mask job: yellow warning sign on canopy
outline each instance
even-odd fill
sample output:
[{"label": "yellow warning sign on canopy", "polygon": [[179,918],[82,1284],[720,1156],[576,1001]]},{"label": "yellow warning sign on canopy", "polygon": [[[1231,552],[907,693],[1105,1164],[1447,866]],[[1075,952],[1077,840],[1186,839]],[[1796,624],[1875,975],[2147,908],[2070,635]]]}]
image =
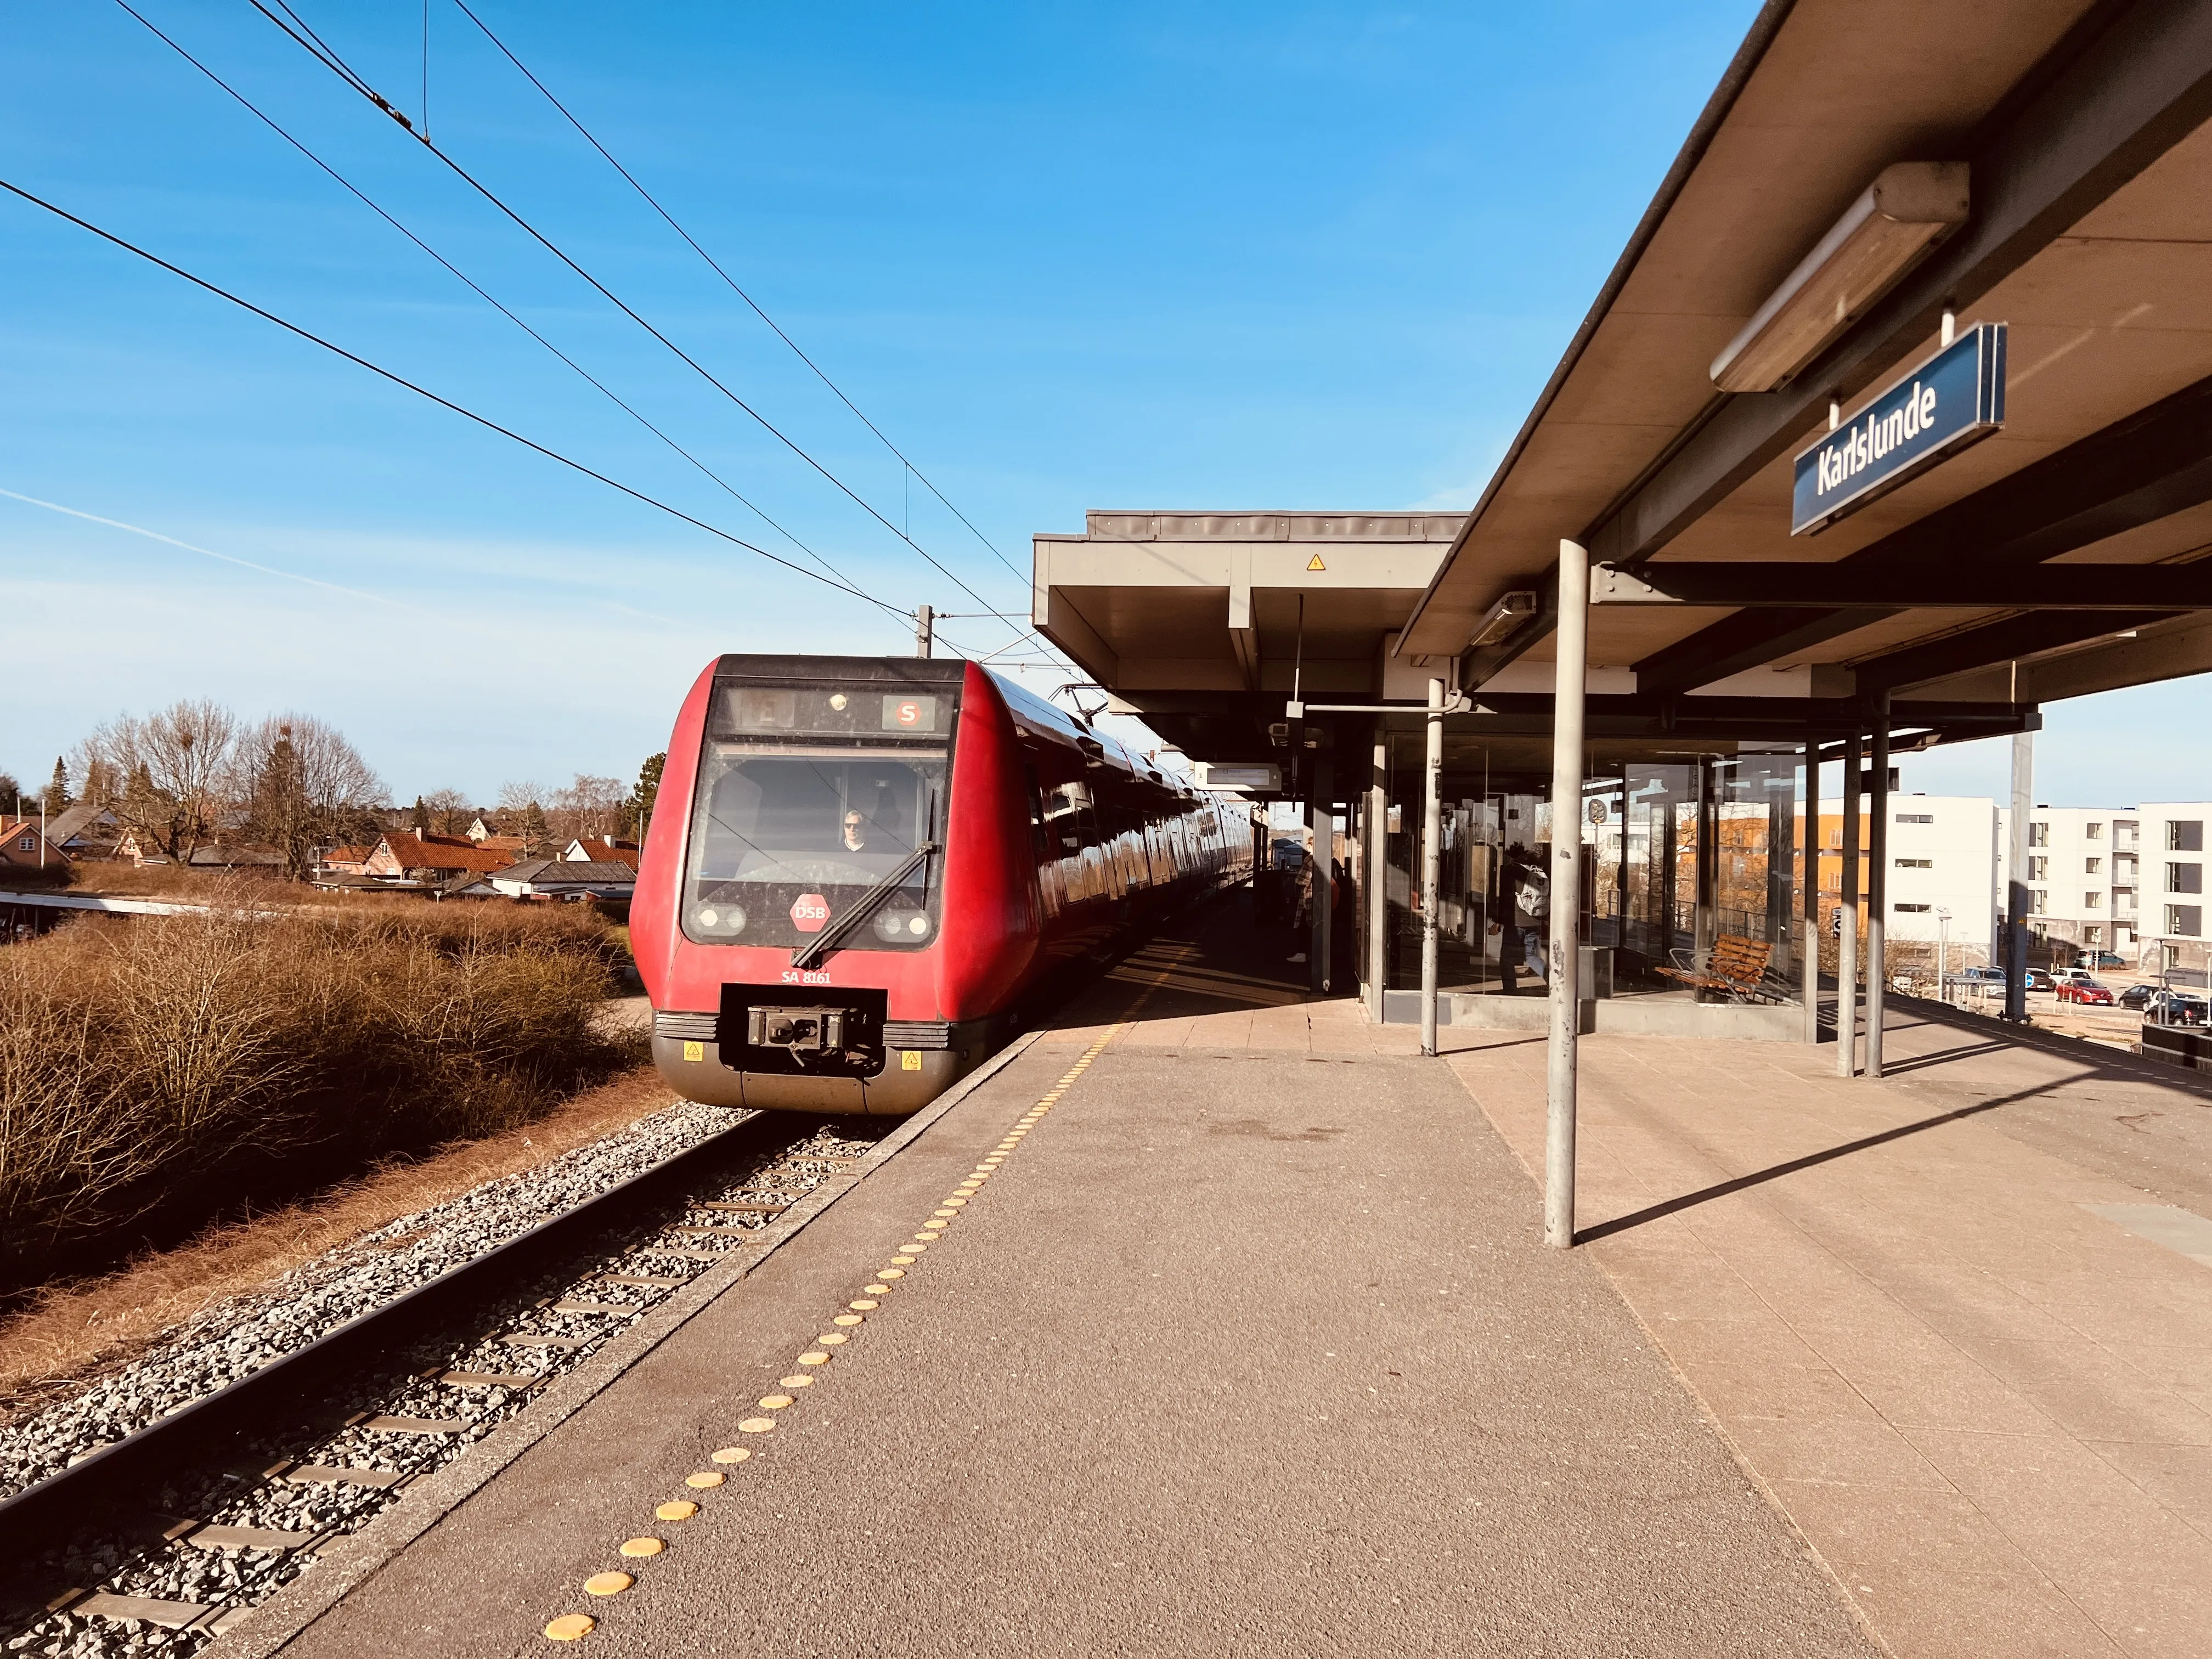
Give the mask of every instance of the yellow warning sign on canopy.
[{"label": "yellow warning sign on canopy", "polygon": [[1310,559],[1306,569],[1310,571],[1324,571],[1327,568],[1321,556],[1316,553]]}]

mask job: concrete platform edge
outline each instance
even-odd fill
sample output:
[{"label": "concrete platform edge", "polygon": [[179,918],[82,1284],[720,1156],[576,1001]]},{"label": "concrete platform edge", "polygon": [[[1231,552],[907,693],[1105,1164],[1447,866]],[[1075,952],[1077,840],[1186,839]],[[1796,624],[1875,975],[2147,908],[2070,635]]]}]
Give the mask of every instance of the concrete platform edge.
[{"label": "concrete platform edge", "polygon": [[1037,1042],[1045,1033],[1033,1030],[1018,1037],[977,1070],[888,1134],[849,1175],[825,1184],[767,1230],[761,1244],[731,1252],[732,1261],[712,1267],[550,1388],[545,1396],[463,1455],[407,1490],[404,1498],[362,1531],[337,1543],[319,1563],[203,1650],[212,1659],[264,1659],[281,1650],[492,1480],[752,1272],[885,1162]]}]

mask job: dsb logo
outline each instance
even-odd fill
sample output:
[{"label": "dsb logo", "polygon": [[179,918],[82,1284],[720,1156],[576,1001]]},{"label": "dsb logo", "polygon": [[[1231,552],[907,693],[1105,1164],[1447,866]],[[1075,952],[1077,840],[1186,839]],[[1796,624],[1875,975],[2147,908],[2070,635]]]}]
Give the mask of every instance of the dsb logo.
[{"label": "dsb logo", "polygon": [[818,894],[808,893],[800,896],[794,901],[789,914],[794,927],[799,932],[809,933],[821,931],[830,919],[830,908],[825,897]]}]

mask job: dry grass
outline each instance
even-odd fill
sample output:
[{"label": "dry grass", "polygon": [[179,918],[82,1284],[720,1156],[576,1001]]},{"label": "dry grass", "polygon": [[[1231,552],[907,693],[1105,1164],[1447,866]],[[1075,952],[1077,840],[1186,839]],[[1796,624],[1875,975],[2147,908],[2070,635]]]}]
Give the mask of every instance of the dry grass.
[{"label": "dry grass", "polygon": [[70,1252],[81,1259],[135,1217],[157,1216],[170,1234],[258,1196],[300,1192],[304,1178],[356,1170],[383,1155],[502,1132],[535,1120],[559,1099],[636,1060],[639,1043],[599,1020],[617,952],[603,922],[583,906],[359,907],[273,916],[256,905],[258,890],[242,884],[216,890],[210,912],[175,917],[79,920],[43,939],[0,951],[0,1288],[27,1283]]},{"label": "dry grass", "polygon": [[488,1182],[528,1169],[599,1139],[673,1103],[674,1097],[648,1067],[571,1098],[529,1126],[437,1151],[417,1160],[392,1161],[314,1200],[209,1230],[179,1248],[144,1255],[118,1272],[82,1282],[46,1287],[25,1310],[0,1320],[0,1418],[18,1414],[93,1374],[118,1367],[144,1352],[161,1334],[225,1298],[263,1289],[286,1273],[412,1212],[459,1196]]}]

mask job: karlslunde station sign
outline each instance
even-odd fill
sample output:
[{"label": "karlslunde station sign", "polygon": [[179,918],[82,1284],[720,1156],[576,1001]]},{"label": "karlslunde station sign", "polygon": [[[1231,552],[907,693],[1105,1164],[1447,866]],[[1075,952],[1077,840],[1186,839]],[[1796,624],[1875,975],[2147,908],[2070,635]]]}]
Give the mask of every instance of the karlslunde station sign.
[{"label": "karlslunde station sign", "polygon": [[1824,435],[1795,459],[1792,534],[1814,533],[2002,428],[2004,417],[2006,324],[1985,322],[1971,329],[1896,380],[1847,423]]}]

